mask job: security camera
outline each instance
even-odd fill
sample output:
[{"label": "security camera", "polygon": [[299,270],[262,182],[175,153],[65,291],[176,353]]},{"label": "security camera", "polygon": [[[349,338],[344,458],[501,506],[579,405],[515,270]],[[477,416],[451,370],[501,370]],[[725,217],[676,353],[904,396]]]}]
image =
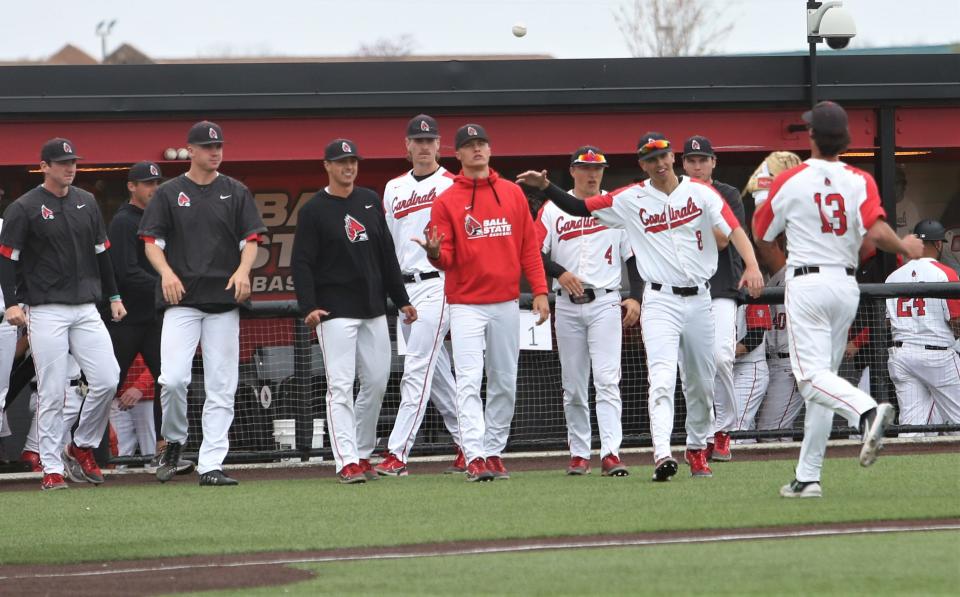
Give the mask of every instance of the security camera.
[{"label": "security camera", "polygon": [[826,41],[827,45],[833,49],[842,49],[848,46],[850,41],[856,34],[856,26],[852,16],[842,5],[842,1],[823,2],[817,9],[807,9],[808,38],[812,42]]}]

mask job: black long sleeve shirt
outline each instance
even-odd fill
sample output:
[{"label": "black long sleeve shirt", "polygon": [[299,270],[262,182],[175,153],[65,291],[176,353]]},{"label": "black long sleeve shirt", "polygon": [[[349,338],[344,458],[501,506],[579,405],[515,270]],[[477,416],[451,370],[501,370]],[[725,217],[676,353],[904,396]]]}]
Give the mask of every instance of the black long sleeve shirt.
[{"label": "black long sleeve shirt", "polygon": [[119,324],[137,325],[155,321],[157,317],[155,295],[159,277],[145,255],[144,242],[138,236],[140,221],[143,215],[143,210],[127,202],[119,208],[108,227],[108,236],[110,240],[113,266],[118,289],[128,314]]},{"label": "black long sleeve shirt", "polygon": [[[710,281],[711,298],[723,298],[736,299],[739,294],[737,286],[744,271],[744,262],[732,243],[719,252],[717,269]],[[748,230],[745,215],[745,210],[738,190],[730,185],[714,180],[712,185],[728,204],[731,209],[745,231]]]},{"label": "black long sleeve shirt", "polygon": [[337,197],[323,189],[302,207],[299,213],[292,258],[292,272],[299,306],[304,314],[320,308],[330,313],[322,319],[346,318],[367,319],[386,314],[386,298],[387,294],[398,308],[410,304],[394,249],[393,239],[386,225],[379,195],[368,188],[356,187],[347,198]]}]

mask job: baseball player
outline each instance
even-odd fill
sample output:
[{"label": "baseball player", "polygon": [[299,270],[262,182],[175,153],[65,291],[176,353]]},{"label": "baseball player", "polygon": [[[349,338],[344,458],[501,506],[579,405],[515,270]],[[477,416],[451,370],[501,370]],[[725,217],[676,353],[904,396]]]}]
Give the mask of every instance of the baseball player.
[{"label": "baseball player", "polygon": [[[715,323],[715,349],[717,364],[713,408],[714,413],[713,436],[708,438],[707,453],[708,459],[718,461],[728,461],[732,459],[729,431],[737,428],[736,390],[734,383],[734,371],[737,325],[737,284],[743,274],[744,266],[742,259],[734,247],[727,246],[719,251],[717,269],[710,280],[711,305]],[[713,172],[718,162],[709,139],[702,136],[693,136],[685,141],[682,161],[685,174],[712,186],[726,202],[742,227],[746,226],[744,207],[737,189],[731,186],[713,179]]]},{"label": "baseball player", "polygon": [[153,402],[155,397],[154,390],[155,380],[141,355],[137,355],[134,361],[128,369],[128,374],[118,392],[111,407],[110,422],[117,436],[118,456],[132,456],[138,449],[141,456],[150,456],[154,454],[156,443]]},{"label": "baseball player", "polygon": [[678,178],[673,169],[674,155],[669,140],[660,133],[648,132],[638,142],[639,167],[651,178],[580,202],[549,182],[545,172],[523,172],[517,180],[546,190],[548,198],[570,215],[594,216],[604,225],[625,229],[641,276],[646,283],[642,305],[641,322],[649,369],[649,403],[655,462],[654,481],[666,481],[677,472],[677,462],[670,453],[670,439],[673,422],[673,403],[678,357],[687,407],[685,458],[694,476],[712,476],[706,457],[716,364],[714,352],[714,323],[710,305],[708,280],[716,270],[717,251],[731,241],[747,264],[739,286],[747,286],[752,295],[759,295],[763,281],[750,242],[730,208],[712,186],[686,176]]},{"label": "baseball player", "polygon": [[850,144],[846,112],[838,104],[823,101],[802,116],[810,127],[811,158],[775,178],[768,200],[754,213],[753,226],[757,242],[773,242],[779,234],[786,231],[788,263],[786,290],[787,329],[792,368],[807,408],[804,437],[795,479],[779,490],[783,497],[821,497],[820,478],[822,463],[835,412],[846,418],[852,426],[864,429],[860,465],[871,466],[881,448],[884,431],[893,420],[894,409],[889,403],[880,404],[836,374],[846,346],[848,329],[858,308],[859,288],[854,277],[860,246],[865,236],[872,239],[880,249],[917,257],[923,245],[915,236],[900,240],[887,223],[875,182],[869,174],[842,163],[837,156]]},{"label": "baseball player", "polygon": [[406,344],[400,403],[393,429],[388,440],[388,456],[375,469],[380,474],[390,476],[404,476],[408,474],[406,462],[425,414],[427,399],[432,399],[457,447],[457,458],[447,472],[465,472],[466,466],[460,444],[455,408],[456,384],[452,374],[450,358],[443,343],[450,326],[449,306],[446,301],[442,274],[427,259],[424,253],[411,239],[421,235],[429,224],[432,205],[436,198],[452,185],[454,176],[437,162],[440,147],[438,123],[430,116],[422,114],[410,120],[407,127],[406,149],[413,168],[403,175],[388,182],[384,191],[383,202],[386,223],[396,244],[395,250],[410,301],[417,310],[418,320],[411,325],[402,324],[401,328]]},{"label": "baseball player", "polygon": [[[434,202],[430,229],[425,239],[417,239],[434,265],[445,272],[445,289],[450,306],[453,358],[456,371],[458,420],[462,448],[468,462],[467,481],[485,481],[510,478],[500,456],[506,445],[514,410],[519,349],[519,282],[521,271],[530,285],[533,295],[533,311],[539,314],[537,325],[549,318],[546,281],[536,232],[525,195],[517,185],[500,177],[490,166],[491,147],[487,133],[479,124],[467,124],[458,129],[455,138],[456,155],[462,167],[452,186]],[[486,408],[479,394],[486,360],[487,379]]]},{"label": "baseball player", "polygon": [[[772,326],[770,308],[766,305],[741,305],[737,308],[736,357],[733,369],[735,396],[735,430],[740,431],[754,430],[758,410],[768,385],[769,375],[766,358],[765,335]],[[739,440],[738,443],[755,443],[751,440]]]},{"label": "baseball player", "polygon": [[[591,362],[596,395],[596,413],[601,442],[602,476],[627,476],[629,471],[619,458],[619,448],[622,441],[620,379],[622,333],[621,326],[633,326],[639,318],[641,284],[627,236],[623,230],[608,228],[592,217],[571,217],[548,201],[540,209],[536,222],[542,241],[541,251],[546,255],[545,268],[553,278],[556,295],[556,335],[562,374],[563,400],[571,458],[567,471],[569,475],[584,475],[590,472],[591,427],[588,394],[589,369],[584,364]],[[607,161],[602,151],[593,145],[577,148],[571,158],[570,172],[575,184],[571,194],[581,200],[600,194],[600,186]],[[621,262],[625,262],[633,278],[630,283],[631,297],[620,301]],[[626,311],[621,322],[621,305]]]},{"label": "baseball player", "polygon": [[[84,401],[85,388],[81,382],[81,368],[70,352],[66,356],[66,369],[65,392],[62,398],[62,434],[58,442],[59,450],[66,448],[72,440],[72,428],[77,423]],[[35,377],[30,383],[31,390],[28,407],[32,419],[27,431],[21,459],[29,464],[33,472],[42,472],[43,468],[39,453],[40,449],[38,417],[39,413],[38,407],[39,401],[37,381]],[[88,482],[84,472],[75,460],[64,459],[65,478],[78,483]]]},{"label": "baseball player", "polygon": [[202,347],[205,397],[202,418],[203,436],[197,464],[200,486],[235,486],[238,481],[224,474],[221,467],[229,447],[228,431],[232,423],[239,362],[239,307],[250,295],[250,270],[256,256],[258,236],[266,231],[249,189],[239,181],[218,172],[223,156],[223,133],[220,125],[203,120],[190,127],[187,137],[190,166],[189,171],[160,185],[144,211],[138,227],[147,259],[161,278],[156,286],[158,307],[164,308],[160,346],[162,427],[161,431],[166,443],[155,475],[160,482],[167,482],[178,472],[182,447],[188,438],[187,390],[191,380],[191,367],[198,344]]},{"label": "baseball player", "polygon": [[[327,421],[339,482],[346,484],[361,483],[379,478],[369,462],[376,443],[376,426],[390,371],[391,350],[385,300],[387,294],[405,317],[402,323],[409,325],[417,321],[417,310],[412,306],[404,285],[392,237],[380,208],[381,200],[376,192],[355,185],[360,157],[354,143],[346,139],[335,139],[325,148],[324,167],[329,177],[329,185],[319,192],[301,209],[295,235],[291,265],[298,301],[307,326],[315,329],[323,355],[327,387],[326,399]],[[360,388],[354,403],[353,387],[359,376]]]},{"label": "baseball player", "polygon": [[[118,381],[119,369],[113,354],[109,336],[95,305],[104,296],[109,297],[112,318],[120,320],[126,313],[117,290],[108,249],[109,243],[99,207],[93,195],[72,185],[79,157],[68,139],[54,138],[42,145],[40,168],[44,176],[43,184],[27,192],[6,209],[0,240],[0,280],[6,307],[5,320],[16,327],[29,323],[30,339],[38,378],[39,398],[38,413],[39,449],[44,471],[42,486],[44,490],[65,488],[63,458],[81,467],[84,479],[95,484],[103,483],[103,477],[91,450],[98,446],[104,434],[111,400]],[[61,452],[62,425],[68,351],[72,352],[86,373],[89,389],[73,441]],[[18,304],[18,299],[27,306],[26,311]]]},{"label": "baseball player", "polygon": [[[886,309],[893,336],[893,345],[889,350],[888,370],[896,388],[899,410],[900,425],[922,425],[930,422],[935,410],[939,410],[946,422],[955,423],[960,422],[960,356],[952,349],[960,334],[960,299],[913,298],[901,297],[886,300]],[[937,220],[923,220],[914,227],[914,235],[923,241],[923,253],[921,258],[907,263],[895,271],[886,279],[886,283],[958,282],[957,272],[938,261],[943,250],[945,228]]]},{"label": "baseball player", "polygon": [[[6,399],[10,384],[10,376],[16,352],[18,335],[18,327],[11,324],[4,319],[0,323],[0,437],[5,437],[9,430],[5,411]],[[3,220],[0,218],[0,233],[2,233]],[[0,290],[0,300],[3,300],[2,288]]]},{"label": "baseball player", "polygon": [[[771,327],[766,335],[767,365],[769,376],[766,392],[761,403],[757,419],[757,430],[791,429],[796,418],[799,414],[804,402],[798,391],[791,366],[786,330],[787,314],[784,304],[774,304],[770,307]],[[784,288],[787,269],[786,255],[781,246],[785,238],[781,236],[764,250],[758,250],[768,271],[773,272],[767,282],[767,287]],[[776,440],[761,439],[760,442]]]}]

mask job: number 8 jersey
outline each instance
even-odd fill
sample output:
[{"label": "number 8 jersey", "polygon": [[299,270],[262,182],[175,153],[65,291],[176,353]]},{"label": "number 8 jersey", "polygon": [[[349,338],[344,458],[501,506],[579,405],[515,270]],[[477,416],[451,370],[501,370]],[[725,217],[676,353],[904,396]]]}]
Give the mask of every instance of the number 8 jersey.
[{"label": "number 8 jersey", "polygon": [[810,158],[800,165],[778,175],[771,187],[768,200],[760,206],[754,216],[754,228],[759,238],[772,243],[781,232],[787,232],[787,262],[789,267],[840,265],[849,268],[857,267],[860,246],[867,230],[880,218],[885,217],[876,183],[870,174],[839,161],[829,161]]}]

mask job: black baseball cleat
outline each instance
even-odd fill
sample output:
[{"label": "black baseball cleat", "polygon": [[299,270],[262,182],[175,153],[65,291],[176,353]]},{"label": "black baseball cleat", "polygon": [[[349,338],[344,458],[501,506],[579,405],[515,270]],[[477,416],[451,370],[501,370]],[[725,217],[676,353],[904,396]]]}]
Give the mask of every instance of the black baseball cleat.
[{"label": "black baseball cleat", "polygon": [[178,473],[182,444],[175,442],[168,442],[159,457],[155,474],[157,479],[163,484],[173,478]]},{"label": "black baseball cleat", "polygon": [[667,456],[656,461],[654,475],[652,479],[655,482],[665,482],[671,477],[677,474],[678,468],[678,463],[673,457]]},{"label": "black baseball cleat", "polygon": [[239,484],[238,481],[226,475],[220,470],[214,470],[201,475],[199,481],[199,486],[235,486]]}]

